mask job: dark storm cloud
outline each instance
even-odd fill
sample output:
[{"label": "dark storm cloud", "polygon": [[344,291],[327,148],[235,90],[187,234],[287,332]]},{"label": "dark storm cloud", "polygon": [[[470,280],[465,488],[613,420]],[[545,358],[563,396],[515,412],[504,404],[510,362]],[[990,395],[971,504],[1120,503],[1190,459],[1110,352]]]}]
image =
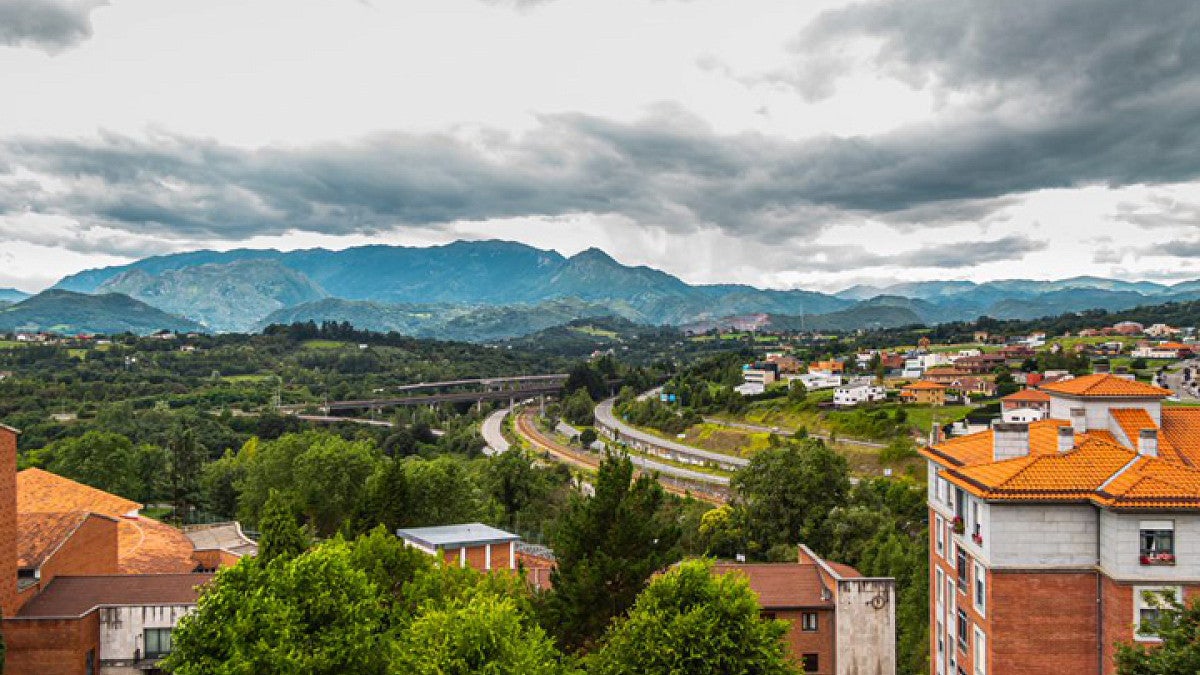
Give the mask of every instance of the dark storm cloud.
[{"label": "dark storm cloud", "polygon": [[[16,138],[0,141],[0,212],[30,211],[68,216],[84,222],[169,237],[237,239],[296,230],[341,234],[377,232],[399,226],[434,226],[451,221],[590,213],[621,215],[639,223],[681,231],[714,226],[736,236],[813,238],[829,223],[875,218],[904,229],[983,220],[1022,193],[1049,188],[1186,182],[1200,177],[1200,2],[961,2],[957,0],[916,0],[900,3],[866,3],[820,16],[796,42],[798,65],[789,73],[815,90],[836,87],[842,46],[865,36],[881,45],[872,57],[882,69],[941,91],[972,93],[975,109],[873,136],[792,141],[750,133],[721,136],[687,113],[668,107],[635,124],[578,114],[545,115],[532,131],[518,136],[488,131],[467,140],[453,135],[385,133],[351,142],[295,148],[236,149],[215,141],[162,134],[141,140],[108,134],[95,139]],[[18,167],[55,179],[54,189],[12,178]],[[990,254],[976,246],[972,261]]]},{"label": "dark storm cloud", "polygon": [[90,15],[94,8],[108,3],[99,0],[0,0],[0,45],[36,47],[52,54],[77,45],[91,37],[92,27]]}]

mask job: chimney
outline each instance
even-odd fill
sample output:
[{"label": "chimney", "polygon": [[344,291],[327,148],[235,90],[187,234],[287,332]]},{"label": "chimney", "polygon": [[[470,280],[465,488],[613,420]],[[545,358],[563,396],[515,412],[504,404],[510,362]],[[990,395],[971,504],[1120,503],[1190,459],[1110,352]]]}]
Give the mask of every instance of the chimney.
[{"label": "chimney", "polygon": [[1020,457],[1028,456],[1030,450],[1029,439],[1029,423],[1008,423],[998,422],[993,425],[993,436],[994,460],[998,461]]},{"label": "chimney", "polygon": [[1083,408],[1071,408],[1069,412],[1073,428],[1080,433],[1086,433],[1088,429],[1086,417],[1086,410]]},{"label": "chimney", "polygon": [[1075,442],[1075,435],[1074,428],[1070,426],[1061,426],[1058,428],[1057,445],[1058,452],[1063,453],[1067,452],[1074,448]]},{"label": "chimney", "polygon": [[1154,457],[1158,457],[1158,434],[1157,429],[1140,429],[1138,439],[1138,453],[1143,456]]}]

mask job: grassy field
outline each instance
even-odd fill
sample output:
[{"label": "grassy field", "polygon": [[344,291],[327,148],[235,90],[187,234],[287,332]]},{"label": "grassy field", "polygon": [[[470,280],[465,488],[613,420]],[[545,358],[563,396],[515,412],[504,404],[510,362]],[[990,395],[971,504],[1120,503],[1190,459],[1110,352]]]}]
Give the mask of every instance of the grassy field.
[{"label": "grassy field", "polygon": [[315,339],[305,341],[301,344],[304,348],[313,349],[337,349],[346,346],[347,343],[340,341]]},{"label": "grassy field", "polygon": [[619,337],[618,333],[614,331],[600,328],[589,325],[587,326],[579,326],[570,328],[572,331],[592,336],[603,337],[610,339],[615,339]]},{"label": "grassy field", "polygon": [[12,349],[20,347],[25,343],[23,343],[11,340],[4,340],[0,339],[0,349]]},{"label": "grassy field", "polygon": [[244,374],[242,375],[236,375],[222,376],[221,380],[226,382],[235,383],[250,383],[261,382],[274,379],[277,376],[270,374]]}]

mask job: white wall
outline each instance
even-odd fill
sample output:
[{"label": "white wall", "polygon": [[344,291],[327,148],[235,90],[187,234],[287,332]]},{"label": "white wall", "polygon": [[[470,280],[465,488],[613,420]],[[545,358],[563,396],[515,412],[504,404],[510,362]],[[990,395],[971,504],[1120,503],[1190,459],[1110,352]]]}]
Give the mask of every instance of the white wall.
[{"label": "white wall", "polygon": [[1113,425],[1108,410],[1112,408],[1144,408],[1157,425],[1161,425],[1161,401],[1146,398],[1092,400],[1070,399],[1051,394],[1050,411],[1050,417],[1058,419],[1070,420],[1070,409],[1075,408],[1084,408],[1089,430],[1108,429]]},{"label": "white wall", "polygon": [[101,620],[99,657],[101,661],[133,661],[135,649],[144,657],[143,631],[147,628],[173,628],[181,617],[194,610],[196,605],[172,605],[168,606],[127,606],[103,608],[99,610]]},{"label": "white wall", "polygon": [[1096,555],[1097,527],[1096,508],[1089,505],[1021,505],[993,503],[989,505],[984,531],[985,551],[992,567],[1094,566]]},{"label": "white wall", "polygon": [[[1105,571],[1112,577],[1123,580],[1168,581],[1200,580],[1200,515],[1182,512],[1162,513],[1120,513],[1104,511],[1101,518],[1101,563]],[[1140,523],[1145,520],[1174,520],[1176,564],[1172,566],[1142,566],[1139,561],[1140,555]]]},{"label": "white wall", "polygon": [[895,658],[895,582],[891,579],[848,579],[837,582],[836,633],[837,675],[894,675],[896,667]]}]

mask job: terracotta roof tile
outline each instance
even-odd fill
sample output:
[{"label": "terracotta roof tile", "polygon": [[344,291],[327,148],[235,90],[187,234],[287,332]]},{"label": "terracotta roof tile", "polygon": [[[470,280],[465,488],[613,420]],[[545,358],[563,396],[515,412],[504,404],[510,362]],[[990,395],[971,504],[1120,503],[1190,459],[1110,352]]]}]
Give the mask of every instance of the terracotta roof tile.
[{"label": "terracotta roof tile", "polygon": [[56,576],[45,589],[22,607],[17,617],[68,617],[81,616],[100,606],[135,605],[155,606],[195,604],[200,594],[199,587],[212,579],[212,574],[152,574],[144,575],[82,576]]},{"label": "terracotta roof tile", "polygon": [[1027,388],[1001,398],[1004,401],[1034,402],[1049,402],[1051,397],[1045,392],[1035,389]]},{"label": "terracotta roof tile", "polygon": [[191,540],[181,531],[167,524],[146,518],[120,520],[118,527],[118,570],[124,574],[151,574],[190,573],[198,566],[192,555],[194,550]]},{"label": "terracotta roof tile", "polygon": [[832,600],[823,596],[824,590],[816,565],[809,563],[766,563],[762,564],[740,563],[715,563],[712,571],[717,574],[724,574],[734,572],[744,574],[748,580],[751,587],[758,595],[760,606],[765,609],[777,609],[807,607],[832,607]]},{"label": "terracotta roof tile", "polygon": [[1162,422],[1160,438],[1164,436],[1169,440],[1179,455],[1189,460],[1192,465],[1200,466],[1200,408],[1188,407],[1163,407],[1162,412]]},{"label": "terracotta roof tile", "polygon": [[38,569],[53,553],[91,514],[85,512],[75,511],[56,513],[17,513],[17,566],[22,569]]},{"label": "terracotta roof tile", "polygon": [[141,508],[140,504],[35,467],[17,472],[17,512],[42,513],[80,511],[88,511],[118,518]]},{"label": "terracotta roof tile", "polygon": [[1105,373],[1098,373],[1052,383],[1041,385],[1040,389],[1049,392],[1085,397],[1131,397],[1162,398],[1174,394],[1169,390]]},{"label": "terracotta roof tile", "polygon": [[[1127,440],[1128,447],[1136,448],[1139,442],[1140,431],[1144,429],[1159,429],[1157,425],[1146,410],[1141,408],[1109,408],[1109,414],[1121,429]],[[1187,465],[1193,465],[1192,459],[1180,454],[1170,440],[1160,430],[1157,435],[1159,456],[1170,461]]]}]

